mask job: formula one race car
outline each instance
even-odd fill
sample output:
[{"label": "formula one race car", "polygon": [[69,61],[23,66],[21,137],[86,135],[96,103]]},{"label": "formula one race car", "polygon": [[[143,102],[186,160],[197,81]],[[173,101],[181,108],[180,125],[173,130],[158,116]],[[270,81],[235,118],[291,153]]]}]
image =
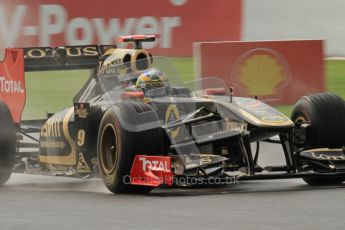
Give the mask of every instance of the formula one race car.
[{"label": "formula one race car", "polygon": [[[100,176],[109,190],[114,193],[145,193],[160,185],[189,186],[195,184],[210,184],[216,181],[226,184],[235,180],[302,178],[310,185],[335,184],[342,183],[345,179],[345,101],[332,93],[322,93],[302,97],[296,104],[290,119],[266,104],[254,98],[234,97],[231,89],[226,86],[224,82],[216,78],[204,78],[198,81],[183,83],[179,82],[177,75],[167,58],[153,56],[146,50],[142,48],[142,42],[154,41],[157,37],[149,35],[122,36],[121,41],[134,43],[134,49],[121,49],[114,46],[94,45],[90,46],[38,47],[6,50],[6,58],[0,66],[0,184],[6,183],[12,172],[23,173],[34,173],[71,176],[86,178]],[[48,118],[43,120],[21,120],[26,95],[24,77],[25,71],[68,70],[73,69],[91,69],[91,75],[85,84],[73,99],[73,106],[55,114],[49,114]],[[262,167],[258,166],[259,142],[267,142],[280,144],[287,164]]]}]

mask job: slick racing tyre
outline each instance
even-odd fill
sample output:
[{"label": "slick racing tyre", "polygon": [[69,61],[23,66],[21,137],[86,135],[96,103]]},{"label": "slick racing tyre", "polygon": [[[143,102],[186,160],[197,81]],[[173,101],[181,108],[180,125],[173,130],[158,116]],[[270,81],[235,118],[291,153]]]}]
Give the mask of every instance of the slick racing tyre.
[{"label": "slick racing tyre", "polygon": [[11,114],[6,104],[0,101],[0,186],[7,182],[11,175],[13,170],[15,159],[16,144],[15,133]]},{"label": "slick racing tyre", "polygon": [[121,110],[117,110],[113,107],[106,111],[101,121],[98,136],[98,145],[97,149],[100,174],[107,188],[113,193],[149,193],[154,187],[129,185],[130,180],[129,175],[135,155],[140,154],[157,154],[162,153],[165,151],[163,146],[159,143],[163,142],[163,133],[160,128],[152,129],[140,132],[133,132],[126,129],[121,123],[119,117],[119,113],[123,112],[127,116],[132,116],[135,110],[139,117],[140,113],[150,112],[152,110],[151,106],[142,103],[124,102],[119,106]]},{"label": "slick racing tyre", "polygon": [[[336,95],[331,93],[320,93],[302,97],[298,102],[297,102],[291,115],[291,119],[296,124],[303,122],[310,122],[311,126],[310,141],[309,139],[308,148],[339,148],[345,145],[345,103],[343,99]],[[329,185],[342,183],[345,179],[345,177],[335,177],[325,176],[323,177],[317,176],[315,177],[302,178],[305,182],[311,185]]]}]

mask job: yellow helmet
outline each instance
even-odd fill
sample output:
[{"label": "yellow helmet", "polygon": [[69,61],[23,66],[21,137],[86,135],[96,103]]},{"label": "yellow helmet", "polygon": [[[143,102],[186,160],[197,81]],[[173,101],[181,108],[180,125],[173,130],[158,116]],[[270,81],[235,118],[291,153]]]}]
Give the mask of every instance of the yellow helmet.
[{"label": "yellow helmet", "polygon": [[137,88],[140,88],[145,91],[151,89],[159,88],[169,86],[169,83],[167,77],[160,71],[156,69],[151,69],[149,70],[148,70],[143,73],[137,78],[136,85]]}]

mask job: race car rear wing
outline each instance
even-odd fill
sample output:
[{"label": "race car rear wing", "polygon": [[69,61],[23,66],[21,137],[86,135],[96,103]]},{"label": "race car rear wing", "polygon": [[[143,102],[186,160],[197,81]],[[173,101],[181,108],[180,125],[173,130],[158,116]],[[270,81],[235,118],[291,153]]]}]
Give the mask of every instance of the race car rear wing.
[{"label": "race car rear wing", "polygon": [[99,63],[100,59],[104,53],[108,50],[117,47],[114,45],[88,45],[86,46],[62,46],[54,48],[50,47],[33,47],[23,48],[24,52],[24,71],[27,72],[36,71],[59,70],[91,69],[95,67]]},{"label": "race car rear wing", "polygon": [[[33,47],[23,48],[24,52],[24,60],[25,72],[36,71],[59,70],[89,69],[93,68],[99,63],[100,59],[107,50],[112,49],[117,47],[114,45],[86,45],[84,46],[61,46],[53,48],[51,47]],[[152,42],[156,40],[157,35],[131,35],[127,36],[123,36],[118,38],[118,42],[125,42],[123,43],[131,42],[135,44],[133,49],[142,49],[142,42]]]}]

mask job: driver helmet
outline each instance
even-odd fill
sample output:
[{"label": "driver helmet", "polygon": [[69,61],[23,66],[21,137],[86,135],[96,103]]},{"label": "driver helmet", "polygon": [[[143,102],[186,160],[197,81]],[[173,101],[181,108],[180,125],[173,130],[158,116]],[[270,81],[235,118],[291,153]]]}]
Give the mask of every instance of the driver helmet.
[{"label": "driver helmet", "polygon": [[136,87],[142,89],[144,92],[148,90],[159,88],[167,87],[169,86],[169,82],[165,74],[157,69],[151,69],[142,73],[137,79],[136,83]]}]

